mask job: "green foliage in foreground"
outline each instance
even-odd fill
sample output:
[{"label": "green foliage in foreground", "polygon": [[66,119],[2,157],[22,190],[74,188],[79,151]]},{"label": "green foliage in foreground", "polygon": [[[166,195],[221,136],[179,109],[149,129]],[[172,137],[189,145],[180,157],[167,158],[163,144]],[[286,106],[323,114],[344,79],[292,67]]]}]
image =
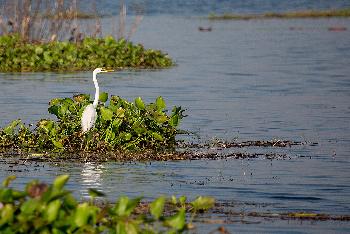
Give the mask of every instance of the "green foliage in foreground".
[{"label": "green foliage in foreground", "polygon": [[158,50],[144,49],[142,45],[135,45],[123,39],[117,41],[111,36],[102,39],[96,38],[86,38],[80,43],[61,42],[39,43],[31,43],[23,41],[18,35],[6,35],[0,37],[0,72],[42,71],[65,71],[92,70],[97,67],[124,68],[159,68],[168,67],[173,65],[172,60],[165,54]]},{"label": "green foliage in foreground", "polygon": [[[35,181],[28,183],[24,191],[17,190],[9,187],[9,183],[16,177],[11,176],[4,180],[0,189],[0,233],[7,233],[77,233],[157,233],[161,232],[174,233],[181,232],[192,226],[191,223],[193,218],[198,211],[203,211],[211,208],[214,204],[214,199],[210,197],[199,197],[191,203],[185,203],[187,198],[183,197],[179,199],[172,197],[168,203],[172,208],[171,212],[165,210],[166,206],[166,197],[160,197],[153,201],[146,209],[136,212],[142,198],[131,199],[125,196],[120,197],[114,205],[108,204],[97,206],[94,203],[94,198],[98,196],[103,196],[104,194],[94,189],[90,189],[89,193],[91,197],[90,202],[79,202],[72,196],[71,192],[66,190],[64,186],[69,179],[69,175],[61,175],[55,179],[52,185],[49,185]],[[192,212],[190,223],[186,223],[186,212]]]},{"label": "green foliage in foreground", "polygon": [[165,112],[166,104],[162,97],[158,97],[154,103],[145,104],[140,97],[136,98],[134,102],[129,102],[117,96],[111,96],[107,105],[108,93],[101,93],[100,98],[100,103],[97,108],[98,115],[95,126],[88,132],[83,134],[81,130],[81,117],[85,108],[90,102],[90,96],[85,94],[76,95],[72,98],[57,98],[50,101],[48,111],[56,116],[58,121],[47,119],[40,120],[33,129],[23,124],[20,120],[16,120],[0,130],[0,151],[13,150],[41,152],[63,152],[92,151],[101,152],[121,150],[144,150],[148,149],[157,150],[164,150],[173,148],[176,142],[175,137],[178,132],[177,128],[181,120],[184,116],[181,107],[174,107],[169,115]]}]

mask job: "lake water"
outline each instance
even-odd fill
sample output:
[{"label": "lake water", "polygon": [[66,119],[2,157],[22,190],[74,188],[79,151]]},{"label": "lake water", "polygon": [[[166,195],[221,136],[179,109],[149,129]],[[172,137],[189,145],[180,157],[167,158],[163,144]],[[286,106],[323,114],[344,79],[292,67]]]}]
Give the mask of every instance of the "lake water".
[{"label": "lake water", "polygon": [[[294,1],[286,0],[222,0],[218,1],[206,0],[193,0],[189,1],[185,0],[175,0],[171,1],[163,0],[123,0],[126,4],[128,14],[135,14],[135,12],[142,12],[146,15],[173,15],[180,16],[207,15],[210,13],[222,14],[223,13],[252,13],[275,12],[283,12],[287,10],[311,10],[337,8],[350,8],[350,2],[342,0],[292,0]],[[99,12],[105,14],[118,13],[119,5],[122,1],[112,0],[105,0],[99,2],[96,6]],[[84,1],[80,1],[80,8],[89,8],[94,0],[86,0]]]},{"label": "lake water", "polygon": [[[140,95],[148,102],[160,95],[167,101],[168,107],[179,105],[187,109],[188,117],[183,120],[181,128],[194,132],[204,141],[215,139],[264,140],[278,139],[319,143],[313,146],[307,144],[284,149],[269,148],[264,151],[287,154],[288,160],[255,159],[251,160],[206,160],[173,162],[80,164],[76,163],[41,163],[13,165],[10,160],[1,160],[0,165],[0,178],[15,174],[18,178],[13,185],[18,187],[35,178],[49,182],[57,175],[67,173],[71,175],[68,187],[75,190],[78,197],[86,197],[87,189],[92,187],[103,190],[112,202],[121,194],[136,196],[142,194],[149,200],[160,195],[185,195],[192,198],[198,195],[211,195],[221,202],[238,202],[237,209],[279,213],[300,211],[323,213],[333,215],[350,215],[350,25],[350,19],[287,20],[233,21],[211,22],[200,18],[163,15],[146,16],[133,37],[132,41],[143,43],[145,47],[162,49],[176,60],[177,66],[170,69],[155,71],[126,71],[100,75],[99,82],[101,90],[131,100]],[[90,72],[58,74],[50,73],[0,74],[0,127],[19,117],[27,123],[47,117],[47,102],[54,97],[64,97],[83,92],[94,92]],[[231,232],[306,233],[350,232],[349,222],[315,222],[285,221],[277,220],[261,220],[256,224],[244,224],[235,222],[225,225]],[[348,31],[332,32],[327,29],[333,26],[346,26]],[[218,225],[201,226],[198,231],[214,230]],[[211,32],[198,32],[198,26],[214,28]],[[256,148],[235,149],[240,152],[262,151]]]}]

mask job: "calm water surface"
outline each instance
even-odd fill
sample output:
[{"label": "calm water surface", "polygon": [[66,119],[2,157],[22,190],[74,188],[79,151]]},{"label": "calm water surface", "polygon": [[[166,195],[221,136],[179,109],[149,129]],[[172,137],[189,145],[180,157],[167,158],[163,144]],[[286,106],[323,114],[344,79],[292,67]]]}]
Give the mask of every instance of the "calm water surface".
[{"label": "calm water surface", "polygon": [[[10,159],[0,162],[0,179],[15,173],[18,178],[13,185],[20,187],[33,178],[50,181],[59,174],[68,173],[72,176],[68,187],[75,190],[78,197],[87,197],[87,188],[94,187],[105,191],[111,201],[123,193],[132,196],[143,194],[148,200],[163,194],[187,195],[192,198],[199,194],[215,196],[219,201],[235,201],[243,204],[236,209],[275,212],[305,211],[338,215],[350,215],[350,31],[338,32],[327,31],[330,26],[345,26],[350,28],[350,20],[343,19],[321,20],[276,20],[254,21],[211,22],[201,19],[170,16],[147,16],[133,38],[133,42],[143,43],[146,47],[159,48],[167,52],[175,59],[178,66],[167,70],[134,72],[126,71],[101,75],[99,81],[101,90],[132,100],[139,95],[149,102],[161,94],[168,102],[168,106],[179,105],[187,109],[187,116],[180,127],[198,133],[202,142],[216,138],[246,140],[267,140],[275,138],[288,140],[318,142],[316,146],[307,145],[283,149],[268,149],[264,151],[288,154],[289,159],[272,161],[264,159],[246,160],[189,161],[175,162],[80,164],[58,164],[38,163],[12,167]],[[91,73],[57,73],[0,74],[0,127],[13,119],[21,118],[28,123],[47,116],[47,102],[54,97],[64,97],[83,92],[93,93]],[[266,232],[286,232],[292,230],[296,232],[350,232],[350,224],[338,222],[299,223],[274,220],[253,225],[232,224],[227,226],[231,231]],[[198,26],[213,26],[213,32],[198,32]],[[239,152],[262,151],[258,149],[242,148]],[[246,206],[246,202],[253,202],[264,206]],[[298,31],[289,29],[298,26]]]}]

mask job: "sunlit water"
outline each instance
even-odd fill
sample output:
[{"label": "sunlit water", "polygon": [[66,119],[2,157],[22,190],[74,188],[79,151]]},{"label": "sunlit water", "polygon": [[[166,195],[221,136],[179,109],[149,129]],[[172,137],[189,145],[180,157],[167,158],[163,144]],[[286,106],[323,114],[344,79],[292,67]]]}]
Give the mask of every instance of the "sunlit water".
[{"label": "sunlit water", "polygon": [[[343,19],[321,20],[282,20],[211,22],[202,19],[164,16],[147,16],[133,37],[132,41],[142,43],[147,47],[163,49],[176,60],[177,67],[158,71],[126,71],[100,75],[99,81],[101,90],[131,100],[140,95],[149,103],[161,94],[169,106],[180,105],[188,110],[180,128],[195,132],[204,141],[216,138],[246,140],[267,140],[275,138],[286,140],[317,142],[316,146],[307,145],[282,149],[267,149],[267,151],[285,153],[290,157],[286,160],[269,160],[263,159],[245,160],[187,161],[175,162],[80,164],[76,163],[49,164],[45,163],[27,163],[23,165],[12,165],[8,159],[0,163],[0,179],[15,173],[18,178],[13,184],[18,187],[35,178],[50,182],[58,174],[67,173],[71,175],[68,187],[79,197],[87,197],[87,188],[93,187],[104,191],[112,201],[122,194],[133,196],[144,195],[148,200],[160,195],[186,195],[192,199],[197,195],[211,195],[222,201],[252,202],[267,205],[262,208],[251,208],[243,206],[239,208],[275,212],[305,211],[338,215],[350,214],[350,42],[350,30],[339,32],[328,31],[328,27],[341,25],[350,28],[350,20]],[[58,73],[0,74],[0,127],[19,117],[28,123],[47,116],[47,102],[54,97],[64,97],[83,92],[93,93],[91,73]],[[312,223],[284,222],[276,220],[253,225],[232,224],[227,226],[233,231],[268,232],[279,232],[293,229],[297,231],[350,232],[350,225],[346,223],[318,223],[315,227]],[[197,26],[212,26],[213,32],[199,32]],[[252,149],[241,148],[237,151],[244,152]],[[289,30],[295,26],[299,30]]]}]

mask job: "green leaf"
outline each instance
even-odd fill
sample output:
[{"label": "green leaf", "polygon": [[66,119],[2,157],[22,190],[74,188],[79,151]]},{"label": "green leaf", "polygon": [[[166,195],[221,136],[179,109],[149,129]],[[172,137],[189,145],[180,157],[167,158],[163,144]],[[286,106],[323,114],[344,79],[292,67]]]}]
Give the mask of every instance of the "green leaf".
[{"label": "green leaf", "polygon": [[141,97],[137,97],[135,100],[135,103],[136,107],[142,110],[145,109],[145,105]]},{"label": "green leaf", "polygon": [[125,196],[121,196],[118,201],[114,209],[118,216],[129,216],[139,203],[141,199],[141,197],[140,197],[133,199],[130,200],[129,198]]},{"label": "green leaf", "polygon": [[101,107],[101,115],[103,120],[107,121],[112,119],[113,115],[112,109],[111,111],[110,109],[103,107]]},{"label": "green leaf", "polygon": [[130,140],[132,136],[131,133],[122,132],[119,134],[119,138],[124,140],[125,141],[129,141]]},{"label": "green leaf", "polygon": [[15,120],[13,121],[3,129],[3,132],[8,135],[12,135],[14,134],[14,130],[18,125],[22,123],[23,122],[19,119],[17,120]]},{"label": "green leaf", "polygon": [[24,202],[20,208],[20,209],[24,215],[30,215],[34,214],[35,211],[39,208],[41,204],[39,200],[33,199],[29,200],[26,200],[28,201]]},{"label": "green leaf", "polygon": [[90,208],[88,204],[88,203],[84,202],[86,203],[79,204],[76,210],[75,216],[74,219],[75,224],[79,227],[82,227],[88,224],[88,220],[90,215],[90,211],[89,213]]},{"label": "green leaf", "polygon": [[5,224],[9,224],[10,225],[14,218],[14,214],[15,210],[14,206],[11,204],[7,204],[5,205],[0,210],[0,227]]},{"label": "green leaf", "polygon": [[136,234],[140,233],[138,229],[138,227],[137,223],[133,222],[134,221],[130,221],[126,223],[125,226],[125,227],[127,234]]},{"label": "green leaf", "polygon": [[39,121],[38,126],[40,128],[44,129],[47,134],[50,133],[54,126],[54,122],[50,120],[43,119]]},{"label": "green leaf", "polygon": [[143,134],[143,133],[147,132],[147,129],[142,126],[141,126],[138,124],[134,125],[133,125],[132,129],[139,135]]},{"label": "green leaf", "polygon": [[56,190],[61,190],[67,182],[69,179],[69,175],[63,175],[56,177],[56,178],[53,183],[53,188]]},{"label": "green leaf", "polygon": [[164,100],[160,95],[156,100],[156,105],[158,110],[164,110],[162,109],[166,108],[166,104]]},{"label": "green leaf", "polygon": [[15,201],[16,200],[23,198],[27,195],[27,193],[22,191],[12,190],[12,197]]},{"label": "green leaf", "polygon": [[191,204],[195,211],[196,210],[207,210],[213,207],[215,203],[215,199],[213,197],[199,196],[197,199],[192,202],[191,203]]},{"label": "green leaf", "polygon": [[176,229],[177,230],[183,230],[185,226],[186,222],[185,212],[185,208],[181,208],[178,212],[178,213],[169,218],[165,221],[165,224],[171,227]]},{"label": "green leaf", "polygon": [[111,95],[110,103],[111,105],[115,105],[119,102],[121,98],[119,96]]},{"label": "green leaf", "polygon": [[116,205],[115,208],[116,213],[120,216],[123,216],[127,214],[126,212],[129,200],[129,198],[125,196],[121,196],[119,199],[119,200]]},{"label": "green leaf", "polygon": [[61,206],[61,201],[59,200],[54,200],[49,203],[45,211],[46,213],[46,218],[49,223],[53,222],[57,218],[59,210]]},{"label": "green leaf", "polygon": [[57,141],[52,139],[53,140],[51,140],[54,146],[59,149],[63,149],[64,148],[61,142]]},{"label": "green leaf", "polygon": [[121,107],[119,107],[116,112],[117,113],[117,117],[119,118],[123,118],[125,115],[125,110]]},{"label": "green leaf", "polygon": [[70,98],[65,98],[63,101],[64,105],[68,106],[73,105],[74,105],[74,101]]},{"label": "green leaf", "polygon": [[54,106],[50,106],[48,109],[48,112],[56,116],[57,118],[59,115],[59,106],[55,105],[53,105]]},{"label": "green leaf", "polygon": [[42,54],[44,55],[44,59],[46,63],[46,64],[50,65],[53,61],[49,51],[46,51]]},{"label": "green leaf", "polygon": [[103,92],[99,94],[99,101],[105,103],[108,99],[108,93],[104,92]]},{"label": "green leaf", "polygon": [[171,117],[169,121],[170,126],[175,127],[177,127],[179,123],[179,119],[178,115],[175,115]]},{"label": "green leaf", "polygon": [[42,48],[38,46],[38,47],[35,48],[35,52],[38,56],[39,55],[43,53],[43,48]]},{"label": "green leaf", "polygon": [[12,181],[16,179],[16,176],[15,175],[11,175],[7,177],[2,183],[3,187],[8,187],[11,182]]},{"label": "green leaf", "polygon": [[116,226],[116,228],[115,233],[120,234],[127,234],[125,222],[123,221],[119,221]]},{"label": "green leaf", "polygon": [[107,36],[103,39],[105,40],[105,44],[109,46],[116,43],[115,39],[111,36]]},{"label": "green leaf", "polygon": [[185,196],[180,196],[179,198],[179,202],[183,207],[186,203],[187,197]]},{"label": "green leaf", "polygon": [[163,136],[156,132],[153,132],[152,134],[153,138],[159,141],[164,141],[164,140]]},{"label": "green leaf", "polygon": [[65,206],[71,208],[71,209],[75,208],[78,204],[78,203],[72,194],[68,193],[70,194],[66,194],[66,196],[64,196],[64,200],[63,201],[65,202],[63,202]]},{"label": "green leaf", "polygon": [[[138,229],[137,224],[136,222],[132,221],[128,220],[130,221],[119,221],[117,224],[116,229],[116,233],[119,234],[135,234],[140,233]],[[148,233],[152,233],[154,232],[150,232]],[[149,232],[144,232],[147,233]]]},{"label": "green leaf", "polygon": [[88,191],[89,195],[92,197],[102,197],[106,195],[104,193],[97,190],[93,188],[89,188]]},{"label": "green leaf", "polygon": [[113,119],[112,126],[117,129],[118,129],[122,123],[123,121],[120,119],[115,119],[114,121]]},{"label": "green leaf", "polygon": [[165,114],[161,113],[157,113],[159,114],[155,116],[156,121],[161,124],[167,121],[168,119],[168,118]]},{"label": "green leaf", "polygon": [[61,117],[66,115],[68,110],[68,106],[63,104],[59,106],[58,109],[58,116]]},{"label": "green leaf", "polygon": [[14,199],[12,193],[12,189],[4,188],[5,189],[0,189],[0,202],[13,202]]},{"label": "green leaf", "polygon": [[61,103],[62,99],[60,98],[53,98],[55,99],[51,99],[51,101],[49,103],[50,106],[57,105]]},{"label": "green leaf", "polygon": [[150,204],[150,211],[154,218],[158,220],[162,215],[163,213],[165,201],[165,197],[163,196],[162,196],[158,198]]},{"label": "green leaf", "polygon": [[177,204],[177,199],[175,195],[172,195],[171,198],[171,203],[175,205]]},{"label": "green leaf", "polygon": [[170,125],[174,127],[177,127],[180,121],[183,117],[185,117],[184,113],[183,115],[184,110],[180,107],[175,106],[172,110],[171,118],[169,122]]}]

